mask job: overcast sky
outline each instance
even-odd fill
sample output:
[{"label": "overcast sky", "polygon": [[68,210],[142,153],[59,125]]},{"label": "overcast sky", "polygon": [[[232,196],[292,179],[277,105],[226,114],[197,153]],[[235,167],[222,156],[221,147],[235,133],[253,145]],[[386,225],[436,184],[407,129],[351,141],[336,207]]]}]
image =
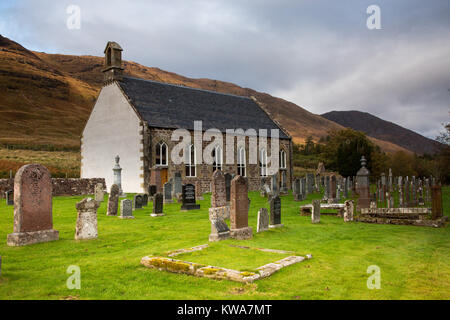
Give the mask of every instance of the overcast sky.
[{"label": "overcast sky", "polygon": [[[450,122],[450,0],[345,0],[285,0],[220,0],[168,0],[164,1],[148,0],[125,1],[121,0],[0,0],[0,33],[32,50],[54,53],[101,56],[107,40],[117,41],[124,49],[124,59],[195,78],[208,78],[232,82],[290,100],[314,113],[320,114],[333,110],[355,110],[366,111],[382,118],[399,124],[434,139],[441,129],[441,122]],[[374,4],[381,8],[381,30],[367,29],[367,7]],[[81,26],[80,30],[67,28],[67,7],[77,5],[81,10]]]}]

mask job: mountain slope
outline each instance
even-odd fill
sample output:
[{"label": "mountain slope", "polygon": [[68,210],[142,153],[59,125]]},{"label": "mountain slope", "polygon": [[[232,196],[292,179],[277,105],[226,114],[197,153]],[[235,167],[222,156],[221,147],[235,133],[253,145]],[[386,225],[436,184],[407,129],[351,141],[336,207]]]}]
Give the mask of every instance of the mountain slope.
[{"label": "mountain slope", "polygon": [[[20,45],[0,35],[0,120],[0,143],[17,144],[32,146],[52,145],[61,148],[79,148],[79,139],[103,83],[103,58],[91,56],[78,56],[51,54],[30,51]],[[317,115],[313,114],[291,102],[247,88],[243,88],[231,83],[207,79],[192,79],[156,68],[146,67],[133,62],[124,61],[125,74],[140,78],[251,97],[255,97],[260,105],[289,132],[295,143],[303,143],[307,137],[312,136],[316,141],[332,130],[343,129],[341,125]],[[375,141],[384,150],[391,152],[405,149],[394,144],[381,141]]]},{"label": "mountain slope", "polygon": [[374,138],[392,143],[419,154],[433,154],[438,151],[440,144],[437,142],[391,122],[379,118],[368,113],[357,111],[333,111],[321,115],[325,118],[335,122],[345,127],[364,132],[369,136]]}]

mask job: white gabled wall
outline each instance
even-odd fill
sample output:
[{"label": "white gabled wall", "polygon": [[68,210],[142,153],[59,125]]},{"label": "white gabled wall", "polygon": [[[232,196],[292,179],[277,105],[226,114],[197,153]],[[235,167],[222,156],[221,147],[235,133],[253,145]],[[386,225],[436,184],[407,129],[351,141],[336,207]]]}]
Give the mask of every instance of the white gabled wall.
[{"label": "white gabled wall", "polygon": [[108,191],[114,182],[113,170],[116,155],[120,155],[120,165],[122,168],[122,188],[124,192],[133,193],[143,193],[144,189],[142,185],[144,181],[143,174],[143,162],[140,157],[143,157],[142,130],[140,119],[116,83],[113,83],[102,88],[96,103],[83,133],[81,148],[81,178],[105,178]]}]

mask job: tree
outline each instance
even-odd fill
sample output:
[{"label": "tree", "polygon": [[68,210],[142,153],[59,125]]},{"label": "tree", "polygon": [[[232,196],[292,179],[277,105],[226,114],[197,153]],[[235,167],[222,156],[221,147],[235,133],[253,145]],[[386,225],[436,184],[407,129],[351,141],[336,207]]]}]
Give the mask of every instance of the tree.
[{"label": "tree", "polygon": [[446,184],[450,183],[450,127],[450,123],[444,124],[443,125],[445,129],[436,139],[437,141],[442,143],[443,145],[440,152],[436,157],[436,164],[434,168],[435,174],[434,174],[441,182]]},{"label": "tree", "polygon": [[361,167],[361,159],[364,155],[368,162],[368,169],[371,170],[371,162],[372,154],[375,149],[373,144],[366,136],[363,132],[359,132],[348,128],[343,130],[330,132],[330,137],[323,149],[323,159],[327,167],[338,172],[343,176],[354,176]]}]

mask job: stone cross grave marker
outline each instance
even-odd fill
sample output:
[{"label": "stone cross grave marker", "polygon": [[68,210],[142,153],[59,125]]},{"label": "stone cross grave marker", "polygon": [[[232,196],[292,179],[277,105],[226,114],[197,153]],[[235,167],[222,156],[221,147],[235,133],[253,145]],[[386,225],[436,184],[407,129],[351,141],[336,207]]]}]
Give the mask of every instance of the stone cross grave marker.
[{"label": "stone cross grave marker", "polygon": [[20,168],[15,177],[14,186],[14,200],[15,204],[14,211],[14,233],[7,235],[7,244],[10,246],[22,246],[36,243],[54,241],[59,239],[59,231],[53,230],[52,209],[52,185],[50,172],[43,166],[35,164],[27,165]]}]

